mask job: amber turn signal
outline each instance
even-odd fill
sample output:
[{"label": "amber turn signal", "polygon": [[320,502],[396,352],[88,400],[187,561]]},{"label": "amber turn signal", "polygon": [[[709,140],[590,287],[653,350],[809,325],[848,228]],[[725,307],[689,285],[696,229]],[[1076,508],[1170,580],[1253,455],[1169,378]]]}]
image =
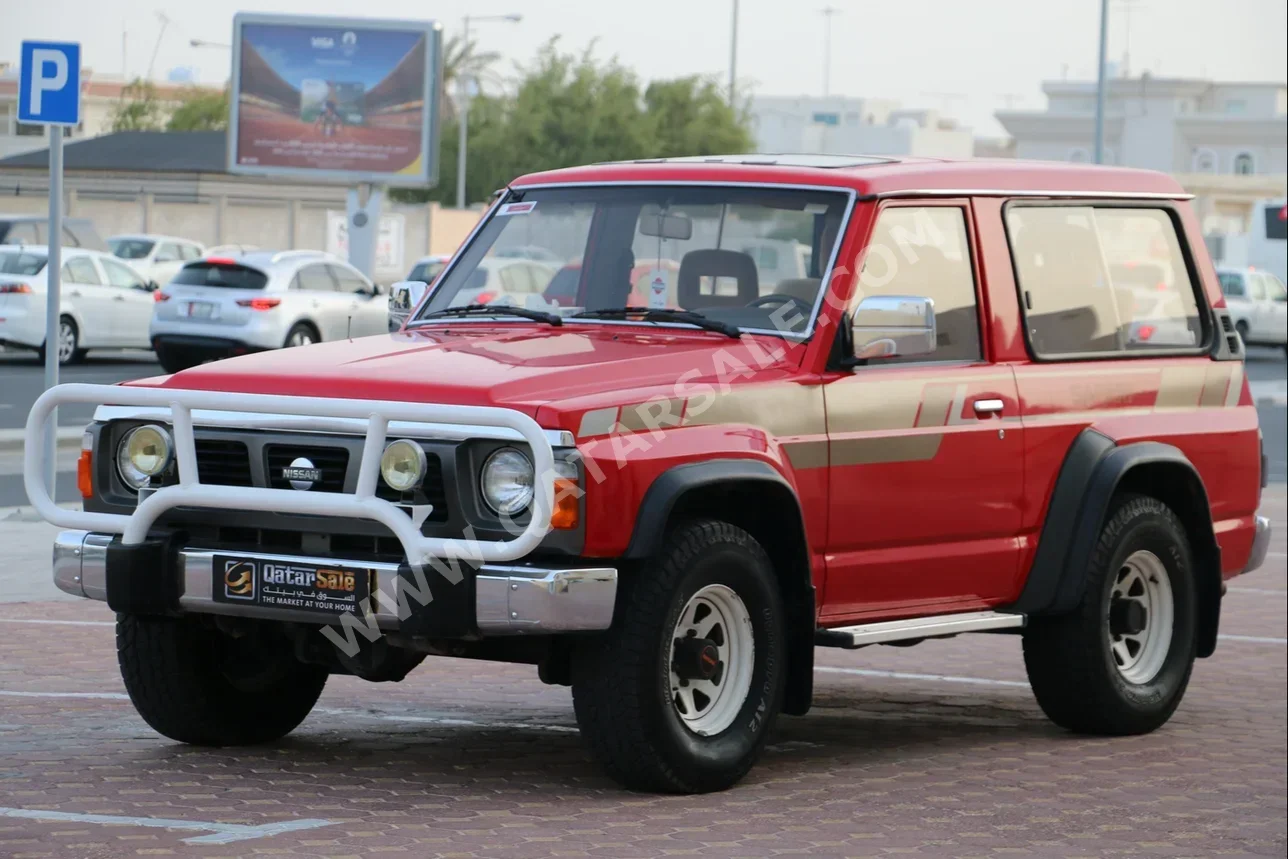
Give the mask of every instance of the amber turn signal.
[{"label": "amber turn signal", "polygon": [[88,499],[93,496],[92,466],[92,450],[82,450],[77,465],[77,485],[82,497]]},{"label": "amber turn signal", "polygon": [[555,494],[554,507],[551,517],[551,529],[566,530],[576,529],[579,521],[579,500],[582,493],[574,480],[559,477],[555,482]]}]

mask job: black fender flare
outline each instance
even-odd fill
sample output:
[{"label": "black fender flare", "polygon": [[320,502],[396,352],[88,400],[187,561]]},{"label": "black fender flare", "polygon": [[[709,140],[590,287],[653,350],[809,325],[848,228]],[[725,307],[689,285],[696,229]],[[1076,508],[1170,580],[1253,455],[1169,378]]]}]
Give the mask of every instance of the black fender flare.
[{"label": "black fender flare", "polygon": [[1215,650],[1221,598],[1220,552],[1212,526],[1207,494],[1198,472],[1182,451],[1171,445],[1150,441],[1120,445],[1092,428],[1082,431],[1069,448],[1054,486],[1032,564],[1020,596],[1011,609],[1031,616],[1052,615],[1073,611],[1081,601],[1085,587],[1085,571],[1117,490],[1135,469],[1164,465],[1181,478],[1192,496],[1180,510],[1180,499],[1159,498],[1170,505],[1186,524],[1194,556],[1199,613],[1198,656],[1207,657]]},{"label": "black fender flare", "polygon": [[[660,549],[673,515],[687,513],[684,498],[728,487],[754,491],[766,501],[751,516],[747,510],[703,510],[703,515],[721,518],[746,529],[760,540],[775,562],[775,572],[782,588],[787,612],[788,644],[788,670],[783,712],[802,716],[810,707],[812,695],[814,636],[816,628],[816,598],[802,507],[794,488],[773,466],[761,460],[728,458],[676,465],[659,474],[646,491],[637,512],[634,530],[623,559],[637,561],[651,557]],[[754,528],[754,522],[775,503],[780,511],[789,502],[793,511],[786,527],[774,529],[774,544],[769,544],[762,529]]]}]

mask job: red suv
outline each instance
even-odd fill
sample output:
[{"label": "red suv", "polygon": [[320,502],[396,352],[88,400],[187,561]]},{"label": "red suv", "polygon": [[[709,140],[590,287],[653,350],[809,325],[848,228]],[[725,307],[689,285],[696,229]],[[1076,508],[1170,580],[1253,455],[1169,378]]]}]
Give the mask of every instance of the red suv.
[{"label": "red suv", "polygon": [[[752,767],[779,712],[802,715],[811,707],[813,648],[911,643],[969,632],[1018,632],[1036,699],[1053,721],[1073,731],[1124,736],[1158,729],[1181,703],[1195,658],[1213,654],[1225,580],[1263,562],[1270,528],[1256,513],[1266,470],[1241,350],[1186,194],[1164,174],[1074,165],[761,156],[609,164],[524,176],[508,187],[425,296],[423,284],[401,284],[394,300],[415,309],[400,332],[225,360],[120,387],[62,386],[39,400],[28,422],[28,491],[44,516],[66,528],[55,544],[54,578],[65,591],[105,601],[118,612],[119,663],[132,701],[151,727],[182,742],[221,746],[277,740],[307,717],[330,673],[398,681],[427,656],[447,655],[534,664],[543,682],[570,685],[577,720],[596,759],[628,787],[694,793],[730,787]],[[53,506],[39,478],[40,426],[55,403],[101,402],[79,463],[84,513]],[[577,263],[566,295],[470,305],[466,285],[478,265],[521,246]]]}]

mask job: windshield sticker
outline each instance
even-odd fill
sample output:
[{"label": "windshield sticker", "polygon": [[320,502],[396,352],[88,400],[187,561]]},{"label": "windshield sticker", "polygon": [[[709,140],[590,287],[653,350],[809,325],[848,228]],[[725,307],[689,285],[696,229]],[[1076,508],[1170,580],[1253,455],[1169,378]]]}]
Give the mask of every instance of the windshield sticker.
[{"label": "windshield sticker", "polygon": [[658,268],[650,271],[645,282],[648,290],[647,302],[649,309],[665,309],[668,305],[668,288],[666,273],[663,269]]},{"label": "windshield sticker", "polygon": [[534,210],[537,204],[534,200],[530,202],[515,202],[504,204],[498,212],[498,216],[527,214]]}]

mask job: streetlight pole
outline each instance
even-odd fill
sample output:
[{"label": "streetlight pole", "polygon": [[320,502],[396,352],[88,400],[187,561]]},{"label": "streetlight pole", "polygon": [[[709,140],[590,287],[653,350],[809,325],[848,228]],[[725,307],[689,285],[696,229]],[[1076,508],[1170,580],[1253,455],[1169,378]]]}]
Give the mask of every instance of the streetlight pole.
[{"label": "streetlight pole", "polygon": [[736,108],[736,98],[735,94],[736,86],[737,49],[739,14],[739,0],[732,0],[732,18],[729,75],[729,98],[730,106]]},{"label": "streetlight pole", "polygon": [[1093,162],[1102,165],[1104,157],[1104,126],[1106,102],[1107,72],[1107,43],[1109,0],[1101,0],[1099,43],[1098,78],[1094,129]]},{"label": "streetlight pole", "polygon": [[504,21],[517,24],[523,17],[519,14],[508,15],[468,16],[463,17],[462,48],[457,72],[458,80],[458,109],[459,113],[456,208],[464,209],[466,205],[466,186],[469,95],[469,82],[471,46],[469,33],[471,21]]},{"label": "streetlight pole", "polygon": [[824,70],[823,79],[823,96],[827,97],[830,93],[831,34],[831,19],[841,11],[836,8],[828,6],[820,10],[825,20]]}]

